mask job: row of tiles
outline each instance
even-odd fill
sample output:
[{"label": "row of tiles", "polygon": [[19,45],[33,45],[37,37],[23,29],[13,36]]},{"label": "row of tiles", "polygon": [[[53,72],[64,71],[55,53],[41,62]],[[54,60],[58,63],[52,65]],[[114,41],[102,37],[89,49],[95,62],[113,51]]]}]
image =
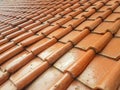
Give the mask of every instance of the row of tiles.
[{"label": "row of tiles", "polygon": [[[96,17],[98,17],[98,15],[100,16],[99,14],[100,14],[99,12],[94,14],[94,15],[93,15],[89,18],[90,20],[86,21],[80,25],[78,26],[77,30],[81,30],[81,29],[84,29],[82,27],[84,27],[85,25],[88,24],[89,22],[93,22],[91,20],[95,20]],[[107,18],[107,20],[114,21],[119,18],[119,13],[114,13],[110,15],[110,16]],[[27,19],[22,19],[22,20],[14,20],[12,21],[13,23],[12,24],[13,26],[24,22],[24,21],[27,21]],[[72,20],[64,25],[62,26],[65,27],[68,26],[72,22]],[[110,23],[112,24],[112,22],[106,22],[102,24],[106,26],[109,25]],[[75,17],[78,18],[83,15],[81,14]],[[100,29],[98,30],[98,32],[103,33],[102,31],[100,31]],[[52,16],[48,15],[48,18],[52,17]],[[46,20],[44,17],[43,20]],[[11,19],[6,22],[9,22]],[[3,33],[6,29],[5,30],[3,29]],[[17,23],[14,22],[19,21]],[[102,15],[103,13],[101,13]],[[101,27],[102,25],[100,26]],[[69,14],[68,14],[69,15]],[[94,18],[93,18],[94,17]],[[33,20],[33,19],[32,19]],[[36,20],[36,19],[35,20]],[[29,21],[28,21],[29,22]],[[29,23],[28,23],[29,24]],[[2,30],[1,31],[2,31]]]},{"label": "row of tiles", "polygon": [[[119,6],[115,11],[115,12],[119,12]],[[90,8],[91,8],[95,6],[91,6]],[[104,8],[104,7],[103,6],[103,8]],[[89,10],[89,9],[88,8],[88,10]],[[37,10],[36,9],[36,11],[37,11]],[[8,13],[9,13],[9,12],[8,11]]]}]

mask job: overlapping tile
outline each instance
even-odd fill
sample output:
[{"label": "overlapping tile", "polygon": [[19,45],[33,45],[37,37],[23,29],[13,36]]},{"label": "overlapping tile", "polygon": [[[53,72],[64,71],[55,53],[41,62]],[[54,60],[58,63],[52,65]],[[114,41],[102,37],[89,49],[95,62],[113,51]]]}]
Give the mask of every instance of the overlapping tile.
[{"label": "overlapping tile", "polygon": [[5,1],[1,1],[0,6],[0,68],[0,90],[38,90],[38,88],[41,90],[119,90],[120,86],[120,42],[119,44],[120,36],[120,0],[64,0],[30,0],[28,1],[24,0],[18,1],[13,0],[8,2],[7,0]]}]

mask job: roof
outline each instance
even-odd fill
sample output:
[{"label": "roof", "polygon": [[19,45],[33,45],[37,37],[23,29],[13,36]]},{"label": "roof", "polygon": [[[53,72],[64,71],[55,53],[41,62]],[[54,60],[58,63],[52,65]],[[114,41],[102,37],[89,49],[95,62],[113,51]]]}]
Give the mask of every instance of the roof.
[{"label": "roof", "polygon": [[8,1],[7,0],[3,1],[0,1],[0,90],[120,90],[120,0],[16,0],[12,0]]}]

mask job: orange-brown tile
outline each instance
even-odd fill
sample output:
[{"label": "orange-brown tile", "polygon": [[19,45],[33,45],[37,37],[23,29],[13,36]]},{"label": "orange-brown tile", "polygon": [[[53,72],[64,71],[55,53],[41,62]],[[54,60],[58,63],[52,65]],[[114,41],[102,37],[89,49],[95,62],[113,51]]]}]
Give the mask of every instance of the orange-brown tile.
[{"label": "orange-brown tile", "polygon": [[27,21],[27,19],[17,19],[19,20],[15,20],[15,22],[10,23],[14,26],[15,26]]},{"label": "orange-brown tile", "polygon": [[103,6],[103,7],[98,10],[101,11],[105,11],[112,6]]},{"label": "orange-brown tile", "polygon": [[76,10],[75,8],[75,11],[72,11],[64,16],[65,17],[71,16],[73,18],[82,12],[82,9],[78,9]]},{"label": "orange-brown tile", "polygon": [[9,26],[4,28],[0,30],[0,33],[13,28],[11,25]]},{"label": "orange-brown tile", "polygon": [[34,71],[34,67],[35,68],[43,62],[38,58],[35,58],[29,62],[19,70],[13,74],[10,78],[11,80],[16,81],[23,77],[27,74],[31,72],[33,69]]},{"label": "orange-brown tile", "polygon": [[23,47],[19,45],[20,46],[15,46],[9,49],[3,53],[1,54],[0,59],[0,64],[4,63],[5,61],[9,59],[23,50]]},{"label": "orange-brown tile", "polygon": [[46,21],[51,24],[52,23],[55,21],[59,20],[61,17],[62,16],[59,15],[55,16],[55,17],[48,20]]},{"label": "orange-brown tile", "polygon": [[[4,71],[4,69],[8,71],[9,73],[13,73],[14,72],[21,67],[19,67],[20,65],[19,66],[20,63],[23,59],[25,57],[29,54],[28,53],[27,51],[24,51],[19,54],[8,60],[8,61],[1,65],[1,67]],[[21,63],[21,65],[22,65],[22,64]]]},{"label": "orange-brown tile", "polygon": [[[62,33],[65,34],[63,33],[67,30],[64,28],[61,28],[57,29],[50,33],[47,37],[52,38],[54,37],[57,38],[61,35],[62,37]],[[44,31],[43,30],[43,32],[44,32]],[[61,33],[61,34],[60,35],[60,33]],[[64,36],[65,35],[63,35],[63,36]]]},{"label": "orange-brown tile", "polygon": [[67,43],[68,41],[72,41],[72,39],[79,35],[81,32],[77,31],[72,31],[65,36],[58,41],[60,41],[64,43]]},{"label": "orange-brown tile", "polygon": [[46,58],[51,54],[53,53],[60,48],[63,47],[64,44],[58,42],[58,43],[55,44],[42,52],[43,53],[38,54],[38,58],[39,56],[42,60],[46,60],[44,59]]},{"label": "orange-brown tile", "polygon": [[103,15],[104,12],[96,12],[96,13],[92,15],[87,19],[94,20],[98,17]]},{"label": "orange-brown tile", "polygon": [[14,42],[9,42],[0,46],[0,53],[1,53],[9,49],[14,46],[15,46]]},{"label": "orange-brown tile", "polygon": [[5,36],[10,34],[20,29],[18,27],[14,27],[16,28],[13,28],[4,32],[1,33],[2,36]]},{"label": "orange-brown tile", "polygon": [[33,23],[33,20],[30,20],[28,21],[18,25],[18,27],[22,28],[28,25]]},{"label": "orange-brown tile", "polygon": [[4,70],[0,69],[0,85],[6,81],[9,77],[9,73]]},{"label": "orange-brown tile", "polygon": [[[95,88],[98,89],[100,88],[105,90],[109,89],[107,90],[111,90],[116,89],[114,90],[118,89],[118,88],[120,84],[120,77],[119,79],[120,73],[119,74],[120,68],[120,61],[116,62],[116,63],[110,71],[111,72],[107,72],[107,73],[102,79],[96,86]],[[114,77],[114,78],[113,79],[113,77]]]},{"label": "orange-brown tile", "polygon": [[8,42],[9,40],[6,38],[0,40],[0,45],[2,45]]},{"label": "orange-brown tile", "polygon": [[39,88],[41,90],[47,90],[51,88],[49,87],[51,87],[64,75],[62,73],[53,67],[50,68],[40,76],[25,89],[28,90],[34,90],[32,89],[37,90]]},{"label": "orange-brown tile", "polygon": [[120,14],[118,13],[113,13],[104,20],[106,21],[114,21],[119,18],[120,18]]},{"label": "orange-brown tile", "polygon": [[40,36],[41,33],[46,36],[53,32],[61,26],[57,25],[54,26],[51,25],[43,29],[36,34],[39,34]]},{"label": "orange-brown tile", "polygon": [[41,22],[39,21],[37,21],[33,23],[24,27],[25,30],[29,30],[32,29],[32,28],[37,26],[41,24]]},{"label": "orange-brown tile", "polygon": [[119,46],[120,42],[120,39],[118,38],[113,38],[102,51],[101,54],[106,56],[109,57],[116,59],[119,59],[120,57],[120,52],[119,54],[120,50]]},{"label": "orange-brown tile", "polygon": [[72,75],[71,76],[75,78],[76,77],[81,74],[92,60],[94,58],[95,54],[94,50],[90,49],[91,50],[85,51],[87,52],[74,63],[73,62],[73,66],[72,64],[71,66],[67,68],[66,72],[68,72]]},{"label": "orange-brown tile", "polygon": [[30,52],[31,51],[38,46],[39,46],[44,43],[48,41],[50,39],[47,38],[45,38],[41,40],[32,45],[27,48],[28,51]]},{"label": "orange-brown tile", "polygon": [[15,37],[24,33],[25,33],[26,30],[24,29],[20,29],[22,30],[19,30],[10,34],[6,36],[6,38],[11,39],[15,38]]},{"label": "orange-brown tile", "polygon": [[113,22],[102,22],[99,26],[95,28],[93,32],[100,33],[105,33],[108,29],[112,28]]},{"label": "orange-brown tile", "polygon": [[20,35],[15,38],[12,39],[13,42],[17,43],[33,35],[34,35],[34,33],[30,31],[28,32],[26,32]]},{"label": "orange-brown tile", "polygon": [[31,31],[34,33],[36,33],[41,30],[50,25],[49,23],[43,23],[35,27],[30,30]]},{"label": "orange-brown tile", "polygon": [[68,51],[73,47],[73,46],[71,42],[67,42],[69,43],[64,44],[64,46],[60,48],[53,53],[45,59],[47,60],[50,64],[51,64],[55,63],[57,60],[58,59]]},{"label": "orange-brown tile", "polygon": [[73,18],[70,16],[66,17],[65,17],[58,20],[57,21],[52,23],[52,25],[56,25],[57,24],[61,26],[62,25],[71,20]]},{"label": "orange-brown tile", "polygon": [[84,17],[79,18],[81,19],[73,19],[62,26],[65,27],[72,26],[70,27],[75,28],[76,27],[84,21],[85,21],[86,18]]},{"label": "orange-brown tile", "polygon": [[75,62],[82,56],[83,56],[85,52],[81,50],[74,48],[73,48],[69,51],[63,56],[59,59],[57,61],[54,65],[55,67],[64,72],[64,70],[65,70],[71,65]]},{"label": "orange-brown tile", "polygon": [[89,7],[84,11],[88,11],[95,7],[96,6],[91,6]]},{"label": "orange-brown tile", "polygon": [[[115,65],[116,62],[111,59],[109,59],[105,57],[97,55],[87,67],[83,72],[78,78],[78,80],[79,80],[85,84],[86,85],[92,88],[94,88],[97,84],[106,74],[106,73],[111,71],[111,66]],[[103,73],[100,73],[101,72]]]},{"label": "orange-brown tile", "polygon": [[72,83],[73,79],[71,75],[68,73],[64,73],[63,77],[59,78],[61,79],[57,81],[49,90],[66,90],[68,86]]},{"label": "orange-brown tile", "polygon": [[113,1],[109,1],[105,4],[108,5],[114,5],[112,4],[118,0],[111,0]]},{"label": "orange-brown tile", "polygon": [[96,42],[99,40],[97,39],[100,39],[102,35],[98,34],[95,34],[91,33],[92,34],[88,34],[83,40],[78,43],[75,47],[80,48],[84,50],[86,50],[92,45]]},{"label": "orange-brown tile", "polygon": [[95,21],[86,20],[88,21],[85,21],[79,25],[79,26],[74,29],[76,30],[80,30],[80,31],[85,29],[85,27],[86,27],[93,23]]}]

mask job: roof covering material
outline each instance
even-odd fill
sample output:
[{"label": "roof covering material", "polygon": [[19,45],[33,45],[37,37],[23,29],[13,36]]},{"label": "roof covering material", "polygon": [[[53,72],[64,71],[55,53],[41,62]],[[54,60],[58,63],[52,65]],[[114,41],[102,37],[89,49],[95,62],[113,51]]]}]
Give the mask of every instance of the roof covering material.
[{"label": "roof covering material", "polygon": [[0,4],[0,90],[120,90],[120,0],[20,0],[16,1],[12,0],[10,1],[1,1]]}]

